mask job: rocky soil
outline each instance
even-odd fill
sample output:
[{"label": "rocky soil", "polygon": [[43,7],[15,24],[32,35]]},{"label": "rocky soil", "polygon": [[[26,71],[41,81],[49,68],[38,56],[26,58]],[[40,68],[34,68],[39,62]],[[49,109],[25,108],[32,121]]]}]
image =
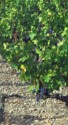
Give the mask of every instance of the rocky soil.
[{"label": "rocky soil", "polygon": [[[0,95],[3,94],[11,95],[13,94],[17,94],[20,96],[15,96],[6,98],[4,102],[4,112],[3,117],[4,115],[4,119],[2,123],[0,123],[0,125],[68,125],[68,106],[66,106],[64,101],[54,99],[50,98],[48,98],[45,100],[41,100],[38,102],[36,102],[35,97],[30,93],[29,93],[28,89],[28,85],[27,83],[23,84],[18,77],[18,75],[10,66],[2,57],[0,54]],[[68,86],[67,88],[63,88],[59,90],[59,93],[62,93],[64,95],[68,95]],[[56,92],[55,90],[54,92]]]}]

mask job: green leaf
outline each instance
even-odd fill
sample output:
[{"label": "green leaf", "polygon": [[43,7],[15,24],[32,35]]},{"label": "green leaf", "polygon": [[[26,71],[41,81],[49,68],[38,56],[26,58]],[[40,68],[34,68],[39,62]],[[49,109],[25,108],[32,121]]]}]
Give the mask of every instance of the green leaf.
[{"label": "green leaf", "polygon": [[36,33],[31,32],[29,35],[31,40],[33,40],[35,38],[36,34]]}]

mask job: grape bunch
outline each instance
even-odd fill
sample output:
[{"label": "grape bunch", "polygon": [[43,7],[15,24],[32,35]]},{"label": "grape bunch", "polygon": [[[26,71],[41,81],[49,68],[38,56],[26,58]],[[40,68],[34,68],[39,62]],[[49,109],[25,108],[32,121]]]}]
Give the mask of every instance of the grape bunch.
[{"label": "grape bunch", "polygon": [[38,100],[43,99],[44,96],[49,97],[49,92],[47,88],[42,87],[41,86],[37,92],[36,92],[35,88],[32,92],[33,94],[36,93],[36,101],[40,101]]}]

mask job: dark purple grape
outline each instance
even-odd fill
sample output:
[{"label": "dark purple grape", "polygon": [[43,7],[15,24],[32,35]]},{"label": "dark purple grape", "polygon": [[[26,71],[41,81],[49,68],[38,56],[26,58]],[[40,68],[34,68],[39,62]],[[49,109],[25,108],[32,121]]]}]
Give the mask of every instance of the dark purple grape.
[{"label": "dark purple grape", "polygon": [[41,93],[40,94],[40,99],[43,99],[43,95],[45,94]]},{"label": "dark purple grape", "polygon": [[44,94],[45,90],[45,88],[43,87],[40,88],[40,93],[43,94]]},{"label": "dark purple grape", "polygon": [[37,95],[36,93],[36,101],[39,101],[40,97],[40,96],[39,92]]},{"label": "dark purple grape", "polygon": [[49,97],[49,92],[47,88],[45,88],[45,90],[44,95]]},{"label": "dark purple grape", "polygon": [[48,89],[42,86],[43,87],[40,87],[36,94],[36,101],[40,101],[38,100],[43,99],[44,95],[45,96],[49,97],[50,96],[49,93]]},{"label": "dark purple grape", "polygon": [[23,38],[23,40],[25,43],[29,43],[27,42],[31,39],[29,38],[31,37],[27,36]]},{"label": "dark purple grape", "polygon": [[40,99],[44,99],[43,98],[45,92],[45,88],[43,87],[41,87],[40,90]]}]

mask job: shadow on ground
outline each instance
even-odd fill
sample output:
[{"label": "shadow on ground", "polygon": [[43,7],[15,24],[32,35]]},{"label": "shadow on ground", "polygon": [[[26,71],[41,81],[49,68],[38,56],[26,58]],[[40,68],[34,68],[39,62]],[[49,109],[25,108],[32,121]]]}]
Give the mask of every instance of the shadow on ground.
[{"label": "shadow on ground", "polygon": [[[11,116],[7,117],[4,119],[4,123],[8,124],[11,125],[13,124],[18,125],[30,125],[36,120],[40,122],[41,121],[45,119],[37,116],[36,118],[36,116],[28,115],[23,115],[25,116],[19,115],[21,116]],[[6,116],[7,116],[7,115],[6,114]],[[7,123],[7,122],[8,122],[9,123]]]},{"label": "shadow on ground", "polygon": [[24,82],[26,83],[19,82],[15,82],[12,84],[12,82],[2,82],[1,84],[0,82],[0,86],[11,86],[9,85],[14,86],[12,85],[20,86],[28,86],[32,83]]}]

